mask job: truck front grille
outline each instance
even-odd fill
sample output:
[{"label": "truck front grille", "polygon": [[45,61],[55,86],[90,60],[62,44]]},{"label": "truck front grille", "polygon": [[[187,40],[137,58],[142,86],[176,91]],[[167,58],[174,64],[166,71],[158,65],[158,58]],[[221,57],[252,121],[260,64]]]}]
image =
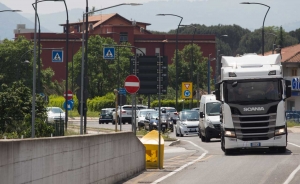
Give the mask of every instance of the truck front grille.
[{"label": "truck front grille", "polygon": [[240,115],[232,114],[232,117],[234,125],[237,138],[244,141],[257,140],[266,140],[271,138],[274,137],[275,126],[276,120],[276,113],[269,113],[271,114],[257,115]]}]

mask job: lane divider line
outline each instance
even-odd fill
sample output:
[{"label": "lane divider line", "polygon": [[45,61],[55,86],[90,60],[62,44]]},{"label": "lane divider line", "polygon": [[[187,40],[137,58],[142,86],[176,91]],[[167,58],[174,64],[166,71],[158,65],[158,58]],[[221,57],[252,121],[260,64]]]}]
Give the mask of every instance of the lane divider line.
[{"label": "lane divider line", "polygon": [[288,142],[288,144],[290,144],[296,147],[299,147],[300,149],[300,146],[296,144]]},{"label": "lane divider line", "polygon": [[205,157],[205,156],[208,152],[208,151],[201,147],[190,141],[185,141],[188,142],[198,148],[201,149],[204,153],[201,154],[201,156],[194,160],[186,164],[185,164],[179,168],[162,177],[158,179],[151,183],[152,184],[156,184],[160,182],[173,175],[182,170],[188,166],[191,165]]},{"label": "lane divider line", "polygon": [[300,164],[289,176],[283,184],[289,184],[291,182],[295,175],[300,169]]}]

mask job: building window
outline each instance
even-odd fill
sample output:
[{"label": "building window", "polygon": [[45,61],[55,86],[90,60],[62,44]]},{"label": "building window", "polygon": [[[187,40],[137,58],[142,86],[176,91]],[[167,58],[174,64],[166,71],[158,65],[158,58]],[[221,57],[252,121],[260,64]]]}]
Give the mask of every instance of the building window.
[{"label": "building window", "polygon": [[160,55],[160,48],[155,48],[155,55],[158,56]]},{"label": "building window", "polygon": [[120,35],[120,42],[128,42],[128,33],[126,32],[121,32]]},{"label": "building window", "polygon": [[297,68],[293,68],[291,69],[292,71],[292,76],[297,76]]}]

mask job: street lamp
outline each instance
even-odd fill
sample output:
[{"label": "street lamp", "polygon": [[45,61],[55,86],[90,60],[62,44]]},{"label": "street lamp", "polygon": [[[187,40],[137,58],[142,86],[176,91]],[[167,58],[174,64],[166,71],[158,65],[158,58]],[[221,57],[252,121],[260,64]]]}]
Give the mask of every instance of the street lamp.
[{"label": "street lamp", "polygon": [[215,61],[217,59],[213,58],[212,59],[210,58],[211,54],[209,54],[208,63],[207,67],[208,66],[207,70],[208,68],[207,76],[207,80],[208,90],[208,94],[210,94],[210,76],[211,78],[210,73],[210,63],[211,61]]},{"label": "street lamp", "polygon": [[[85,54],[85,58],[84,56],[84,52],[83,52],[82,53],[82,63],[81,68],[82,66],[81,79],[81,97],[80,112],[81,116],[80,125],[81,126],[80,133],[83,134],[82,126],[83,122],[83,90],[85,84],[85,90],[87,88],[86,84],[83,81],[84,75],[87,79],[87,62],[88,58],[87,56],[88,34],[88,14],[93,13],[104,10],[119,6],[126,5],[130,5],[132,6],[143,5],[139,3],[123,3],[108,7],[99,9],[98,10],[88,11],[88,0],[86,0],[86,11],[87,12],[83,13],[83,24],[84,22],[84,16],[86,16],[86,37]],[[83,37],[82,35],[83,39],[82,41],[84,47],[84,31],[82,31]],[[85,128],[86,126],[86,114],[85,116]],[[84,66],[84,58],[86,64]],[[86,99],[84,99],[84,100],[86,104]],[[83,50],[82,48],[82,52]]]},{"label": "street lamp", "polygon": [[1,10],[0,13],[3,12],[21,12],[21,10]]},{"label": "street lamp", "polygon": [[182,21],[183,17],[173,14],[157,14],[157,16],[175,16],[180,18],[181,19],[178,25],[176,35],[176,72],[175,70],[176,76],[176,82],[175,80],[176,86],[176,103],[175,105],[177,109],[178,99],[178,33],[179,27]]},{"label": "street lamp", "polygon": [[[197,28],[195,26],[191,25],[181,25],[179,26],[186,27],[193,27],[194,29],[192,40],[192,45],[191,54],[190,69],[190,80],[192,83],[193,77],[193,49],[194,45],[193,47],[194,36]],[[190,102],[189,108],[191,109],[191,108],[193,101],[193,97]]]},{"label": "street lamp", "polygon": [[275,37],[272,45],[272,54],[274,54],[274,50],[276,49],[273,47],[277,44],[275,44],[277,37],[277,35],[273,33],[266,33],[272,35]]},{"label": "street lamp", "polygon": [[271,7],[265,4],[253,2],[243,2],[239,4],[257,4],[262,5],[268,7],[268,9],[264,17],[262,29],[262,54],[264,57],[264,25],[265,19],[270,8]]}]

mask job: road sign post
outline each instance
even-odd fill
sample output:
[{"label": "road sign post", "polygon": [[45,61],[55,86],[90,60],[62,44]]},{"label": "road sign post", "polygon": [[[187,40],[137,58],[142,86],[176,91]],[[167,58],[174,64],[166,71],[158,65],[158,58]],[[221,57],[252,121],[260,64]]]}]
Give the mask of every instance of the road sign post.
[{"label": "road sign post", "polygon": [[192,86],[192,82],[182,82],[182,99],[192,99],[193,95],[192,91],[193,87]]},{"label": "road sign post", "polygon": [[63,62],[63,50],[52,50],[52,62]]}]

